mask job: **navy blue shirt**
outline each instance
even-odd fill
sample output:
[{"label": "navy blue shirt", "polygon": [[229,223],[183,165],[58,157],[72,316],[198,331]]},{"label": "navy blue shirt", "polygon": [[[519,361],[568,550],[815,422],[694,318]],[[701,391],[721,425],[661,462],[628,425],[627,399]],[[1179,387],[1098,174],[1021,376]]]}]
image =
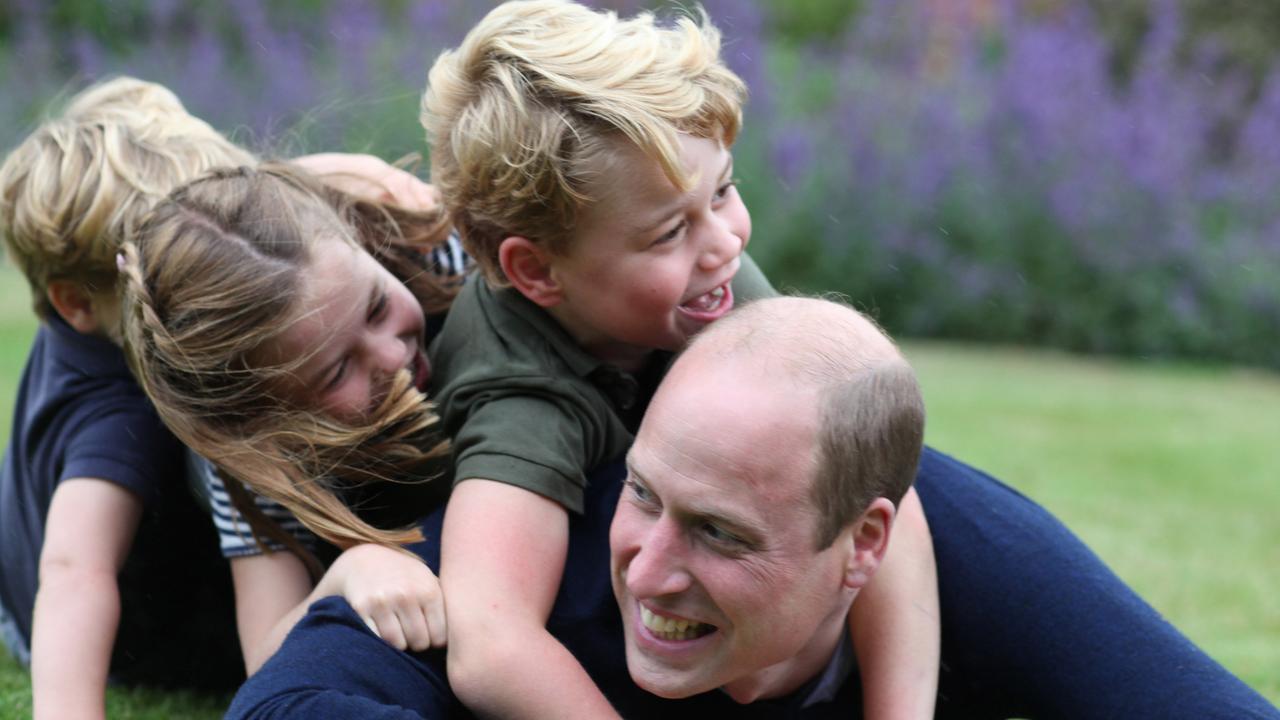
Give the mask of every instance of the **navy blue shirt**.
[{"label": "navy blue shirt", "polygon": [[[186,486],[181,444],[167,430],[127,368],[122,350],[104,338],[80,334],[56,317],[43,323],[37,332],[19,385],[9,441],[0,473],[0,600],[29,647],[40,556],[50,502],[59,483],[71,478],[90,478],[114,483],[136,495],[145,507],[132,549],[119,576],[123,612],[112,664],[113,677],[126,681],[133,678],[164,683],[174,673],[194,673],[200,676],[173,678],[173,684],[221,686],[234,679],[212,666],[183,670],[170,659],[156,656],[160,648],[194,642],[210,642],[207,648],[180,647],[180,656],[207,653],[221,658],[237,656],[229,573],[219,556],[213,529]],[[204,624],[196,640],[180,625]]]}]

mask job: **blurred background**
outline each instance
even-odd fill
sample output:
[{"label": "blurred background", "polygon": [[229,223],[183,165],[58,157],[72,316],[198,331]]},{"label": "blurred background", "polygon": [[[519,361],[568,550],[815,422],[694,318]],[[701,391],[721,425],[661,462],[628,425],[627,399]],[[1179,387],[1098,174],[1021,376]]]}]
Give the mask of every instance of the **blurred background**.
[{"label": "blurred background", "polygon": [[[751,251],[778,287],[843,293],[901,338],[921,375],[930,412],[929,442],[1008,479],[1058,514],[1163,613],[1274,703],[1280,699],[1280,526],[1272,518],[1280,499],[1280,374],[1280,24],[1280,3],[1248,0],[703,0],[725,37],[724,57],[752,88],[743,135],[735,147],[736,171],[755,224]],[[492,5],[461,0],[293,0],[190,3],[173,0],[6,0],[0,7],[0,148],[10,148],[68,96],[97,78],[125,73],[166,84],[200,117],[265,157],[333,150],[370,152],[391,160],[426,151],[416,111],[429,65]],[[34,323],[25,286],[11,268],[0,273],[0,371],[3,426]],[[0,702],[23,708],[20,675],[4,674]],[[590,3],[629,13],[643,4],[628,0]]]},{"label": "blurred background", "polygon": [[[704,5],[726,34],[725,56],[752,88],[744,135],[735,151],[743,190],[756,223],[753,252],[779,285],[846,292],[896,334],[1003,341],[1144,357],[1184,357],[1280,367],[1280,70],[1272,70],[1280,38],[1280,4],[1245,0],[707,0]],[[104,75],[130,73],[171,86],[198,116],[259,151],[275,155],[334,149],[363,150],[391,158],[426,150],[416,116],[427,67],[441,49],[458,40],[489,4],[456,0],[295,0],[186,3],[169,0],[7,0],[0,12],[0,147],[13,146],[57,99]],[[600,0],[603,5],[630,12],[639,2]]]}]

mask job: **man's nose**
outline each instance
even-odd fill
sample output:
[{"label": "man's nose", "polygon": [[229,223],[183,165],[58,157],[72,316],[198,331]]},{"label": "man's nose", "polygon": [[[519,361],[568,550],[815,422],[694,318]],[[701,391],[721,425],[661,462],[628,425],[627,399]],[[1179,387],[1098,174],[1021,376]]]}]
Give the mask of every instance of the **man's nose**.
[{"label": "man's nose", "polygon": [[742,253],[745,244],[742,239],[733,232],[727,220],[712,212],[704,230],[703,249],[698,261],[700,269],[704,271],[715,271],[737,258]]},{"label": "man's nose", "polygon": [[684,540],[673,522],[665,518],[659,518],[640,540],[639,547],[626,567],[626,584],[631,594],[638,598],[658,597],[683,592],[690,587],[692,580],[685,566],[686,549]]}]

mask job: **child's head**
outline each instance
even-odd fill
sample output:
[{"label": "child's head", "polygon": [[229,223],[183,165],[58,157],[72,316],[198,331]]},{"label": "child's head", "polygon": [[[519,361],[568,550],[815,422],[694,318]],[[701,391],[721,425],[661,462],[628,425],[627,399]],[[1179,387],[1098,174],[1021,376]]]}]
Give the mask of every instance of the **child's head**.
[{"label": "child's head", "polygon": [[713,140],[728,148],[739,133],[745,86],[719,58],[719,32],[708,23],[682,18],[672,27],[660,27],[649,13],[625,20],[562,0],[507,2],[490,12],[467,36],[457,49],[443,53],[432,67],[422,105],[422,119],[431,146],[432,180],[441,190],[453,220],[470,253],[492,282],[504,283],[498,248],[507,236],[518,235],[542,244],[551,252],[566,255],[583,208],[601,200],[607,188],[598,179],[603,165],[628,144],[659,166],[668,180],[684,190],[694,182],[681,159],[680,134]]},{"label": "child's head", "polygon": [[253,157],[221,136],[206,123],[188,114],[177,98],[163,86],[130,78],[119,78],[90,87],[74,97],[63,114],[42,124],[8,156],[0,170],[0,227],[9,255],[25,274],[32,289],[36,314],[45,319],[56,311],[81,332],[112,332],[117,249],[153,205],[180,184],[214,167],[252,163]]},{"label": "child's head", "polygon": [[[413,536],[375,530],[354,517],[334,491],[343,482],[402,478],[431,455],[433,415],[413,385],[426,382],[422,302],[378,260],[383,260],[422,287],[430,280],[419,262],[415,271],[406,259],[404,232],[415,220],[437,234],[441,228],[436,216],[379,215],[340,204],[340,196],[282,165],[220,170],[178,189],[156,207],[124,249],[123,329],[133,369],[168,426],[186,444],[262,494],[283,503],[317,534],[340,545],[366,541],[394,541]],[[423,299],[435,310],[448,291],[437,283]]]},{"label": "child's head", "polygon": [[653,348],[677,350],[697,331],[733,306],[727,289],[750,233],[750,219],[733,186],[730,147],[738,132],[745,87],[719,58],[719,34],[708,22],[682,18],[672,27],[660,27],[648,13],[628,20],[559,0],[505,3],[483,19],[456,50],[442,54],[431,70],[421,115],[431,143],[433,176],[465,244],[492,284],[509,284],[553,315],[578,343],[599,358],[633,370]]}]

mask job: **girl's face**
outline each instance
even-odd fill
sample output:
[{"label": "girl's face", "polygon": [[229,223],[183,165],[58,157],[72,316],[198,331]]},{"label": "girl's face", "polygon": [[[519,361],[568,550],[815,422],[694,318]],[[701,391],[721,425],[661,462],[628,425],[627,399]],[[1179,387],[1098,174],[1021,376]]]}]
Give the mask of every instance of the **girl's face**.
[{"label": "girl's face", "polygon": [[367,418],[388,394],[395,373],[403,369],[409,372],[417,389],[425,389],[431,372],[424,350],[424,317],[422,307],[409,290],[366,251],[339,239],[318,240],[309,268],[304,273],[295,319],[272,343],[268,351],[276,362],[303,358],[286,391],[294,402],[326,412],[339,419],[354,423]]}]

